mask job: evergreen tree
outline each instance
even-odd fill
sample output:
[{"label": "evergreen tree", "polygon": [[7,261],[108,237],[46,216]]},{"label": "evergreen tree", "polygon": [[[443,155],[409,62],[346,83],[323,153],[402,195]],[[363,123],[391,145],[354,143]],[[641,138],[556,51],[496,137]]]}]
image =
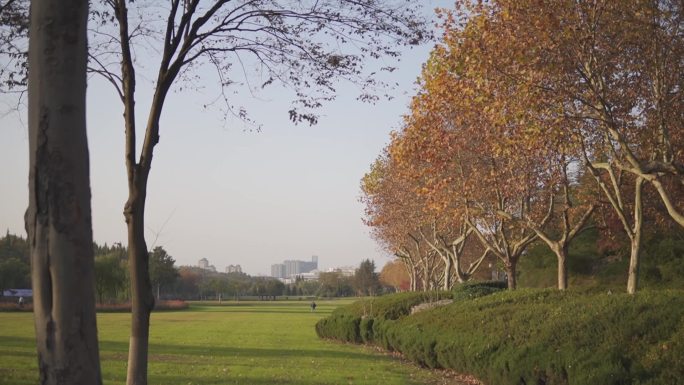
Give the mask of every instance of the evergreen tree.
[{"label": "evergreen tree", "polygon": [[375,262],[368,259],[362,261],[354,276],[354,288],[357,294],[361,296],[370,295],[375,295],[378,293],[380,286],[378,275],[375,271]]}]

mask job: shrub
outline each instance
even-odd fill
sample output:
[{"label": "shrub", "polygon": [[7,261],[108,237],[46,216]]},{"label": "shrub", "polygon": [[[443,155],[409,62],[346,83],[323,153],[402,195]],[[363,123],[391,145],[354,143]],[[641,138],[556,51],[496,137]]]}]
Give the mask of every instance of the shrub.
[{"label": "shrub", "polygon": [[360,322],[359,327],[359,331],[362,343],[372,343],[373,339],[373,329],[374,319],[367,317],[363,317]]},{"label": "shrub", "polygon": [[[377,317],[360,327],[361,336],[353,335],[353,342],[370,341],[389,350],[396,350],[424,366],[448,368],[475,375],[488,384],[654,384],[684,384],[684,308],[683,291],[642,291],[635,295],[598,293],[564,292],[553,290],[530,290],[506,291],[477,297],[489,291],[473,283],[472,287],[465,285],[454,290],[454,296],[462,295],[462,299],[446,306],[395,319]],[[349,321],[360,318],[352,313],[360,308],[355,306],[340,310]],[[387,303],[405,304],[387,298]],[[384,310],[382,314],[395,314]]]},{"label": "shrub", "polygon": [[364,342],[369,343],[373,341],[375,335],[374,324],[379,320],[394,320],[409,314],[411,307],[424,302],[450,298],[451,292],[409,292],[364,299],[347,306],[336,309],[329,317],[320,320],[316,325],[316,330],[319,337],[335,339],[350,342]]},{"label": "shrub", "polygon": [[341,340],[341,341],[358,343],[362,342],[360,331],[360,324],[361,318],[348,314],[336,314],[338,315],[321,319],[315,326],[318,336],[322,338],[327,338]]},{"label": "shrub", "polygon": [[457,301],[468,299],[471,299],[488,295],[507,289],[507,283],[504,281],[485,281],[479,282],[475,281],[473,282],[469,282],[456,286],[453,290],[452,298]]},{"label": "shrub", "polygon": [[469,301],[404,318],[394,325],[395,349],[429,367],[447,367],[474,374],[487,383],[502,384],[624,384],[629,383],[652,384],[682,384],[684,380],[673,373],[684,373],[684,364],[679,360],[684,344],[684,301],[680,293],[662,292],[639,293],[635,296],[598,294],[591,295],[543,290],[527,290],[516,292],[506,292]]}]

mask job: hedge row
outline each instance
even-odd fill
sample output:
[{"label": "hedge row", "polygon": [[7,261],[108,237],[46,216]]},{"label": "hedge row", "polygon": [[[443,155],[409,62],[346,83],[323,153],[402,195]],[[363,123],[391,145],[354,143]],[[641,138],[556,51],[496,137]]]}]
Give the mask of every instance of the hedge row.
[{"label": "hedge row", "polygon": [[[478,297],[469,297],[459,290],[452,295],[458,298],[453,304],[408,316],[392,319],[364,316],[356,312],[358,306],[341,310],[317,325],[318,336],[354,342],[368,342],[401,352],[407,357],[425,366],[435,368],[449,368],[474,375],[489,384],[684,384],[684,291],[645,291],[632,296],[624,294],[593,294],[547,290],[520,290]],[[331,331],[344,329],[348,324],[346,337]],[[490,289],[476,289],[478,294]]]},{"label": "hedge row", "polygon": [[349,342],[369,342],[373,340],[372,331],[374,320],[395,320],[409,314],[412,307],[422,303],[451,298],[453,294],[445,290],[442,292],[409,292],[360,300],[344,307],[337,308],[329,317],[322,319],[317,323],[316,328],[319,337],[339,340]]},{"label": "hedge row", "polygon": [[385,334],[389,326],[395,321],[410,314],[411,308],[422,303],[438,301],[444,299],[453,299],[458,300],[474,298],[490,294],[504,289],[507,284],[500,282],[478,282],[461,285],[452,292],[447,291],[429,292],[408,292],[385,296],[365,299],[357,301],[350,305],[338,308],[328,317],[320,320],[316,325],[316,330],[319,337],[357,343],[375,343],[388,349],[392,348]]}]

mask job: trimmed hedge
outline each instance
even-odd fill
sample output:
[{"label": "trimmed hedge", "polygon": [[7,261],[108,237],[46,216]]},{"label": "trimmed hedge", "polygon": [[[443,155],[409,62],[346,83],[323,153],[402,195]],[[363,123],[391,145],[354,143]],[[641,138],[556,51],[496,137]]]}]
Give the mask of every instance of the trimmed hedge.
[{"label": "trimmed hedge", "polygon": [[488,295],[507,289],[507,281],[487,281],[479,282],[475,281],[473,282],[468,282],[455,287],[453,290],[452,298],[456,301],[481,297]]},{"label": "trimmed hedge", "polygon": [[[507,291],[481,297],[476,295],[490,291],[474,286],[457,288],[453,294],[457,299],[453,304],[395,319],[389,319],[354,316],[354,307],[339,310],[350,320],[357,319],[368,328],[359,326],[359,334],[346,341],[373,343],[400,352],[414,361],[431,368],[449,368],[474,375],[489,384],[684,384],[684,291],[644,291],[632,296],[624,294],[594,294],[548,290],[529,290]],[[343,339],[325,334],[328,329],[316,327],[321,337]],[[338,316],[334,314],[318,323],[329,323]]]},{"label": "trimmed hedge", "polygon": [[394,320],[409,314],[411,307],[426,302],[451,298],[451,292],[411,292],[371,298],[360,300],[344,307],[338,308],[328,317],[320,320],[316,325],[316,330],[319,337],[359,343],[364,342],[369,343],[374,340],[376,321]]}]

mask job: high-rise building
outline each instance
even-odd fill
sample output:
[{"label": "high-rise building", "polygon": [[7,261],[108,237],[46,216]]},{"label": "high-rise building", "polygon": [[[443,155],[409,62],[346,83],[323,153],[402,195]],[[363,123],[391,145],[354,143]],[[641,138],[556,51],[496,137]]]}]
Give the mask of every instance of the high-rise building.
[{"label": "high-rise building", "polygon": [[291,260],[286,260],[281,264],[275,264],[271,266],[271,276],[277,278],[292,278],[303,273],[307,273],[318,269],[318,256],[312,256],[311,261]]},{"label": "high-rise building", "polygon": [[225,270],[226,273],[242,273],[242,270],[241,265],[237,264],[238,265],[228,265]]},{"label": "high-rise building", "polygon": [[271,266],[271,276],[275,278],[286,278],[285,271],[286,273],[285,264],[274,264],[272,265]]}]

